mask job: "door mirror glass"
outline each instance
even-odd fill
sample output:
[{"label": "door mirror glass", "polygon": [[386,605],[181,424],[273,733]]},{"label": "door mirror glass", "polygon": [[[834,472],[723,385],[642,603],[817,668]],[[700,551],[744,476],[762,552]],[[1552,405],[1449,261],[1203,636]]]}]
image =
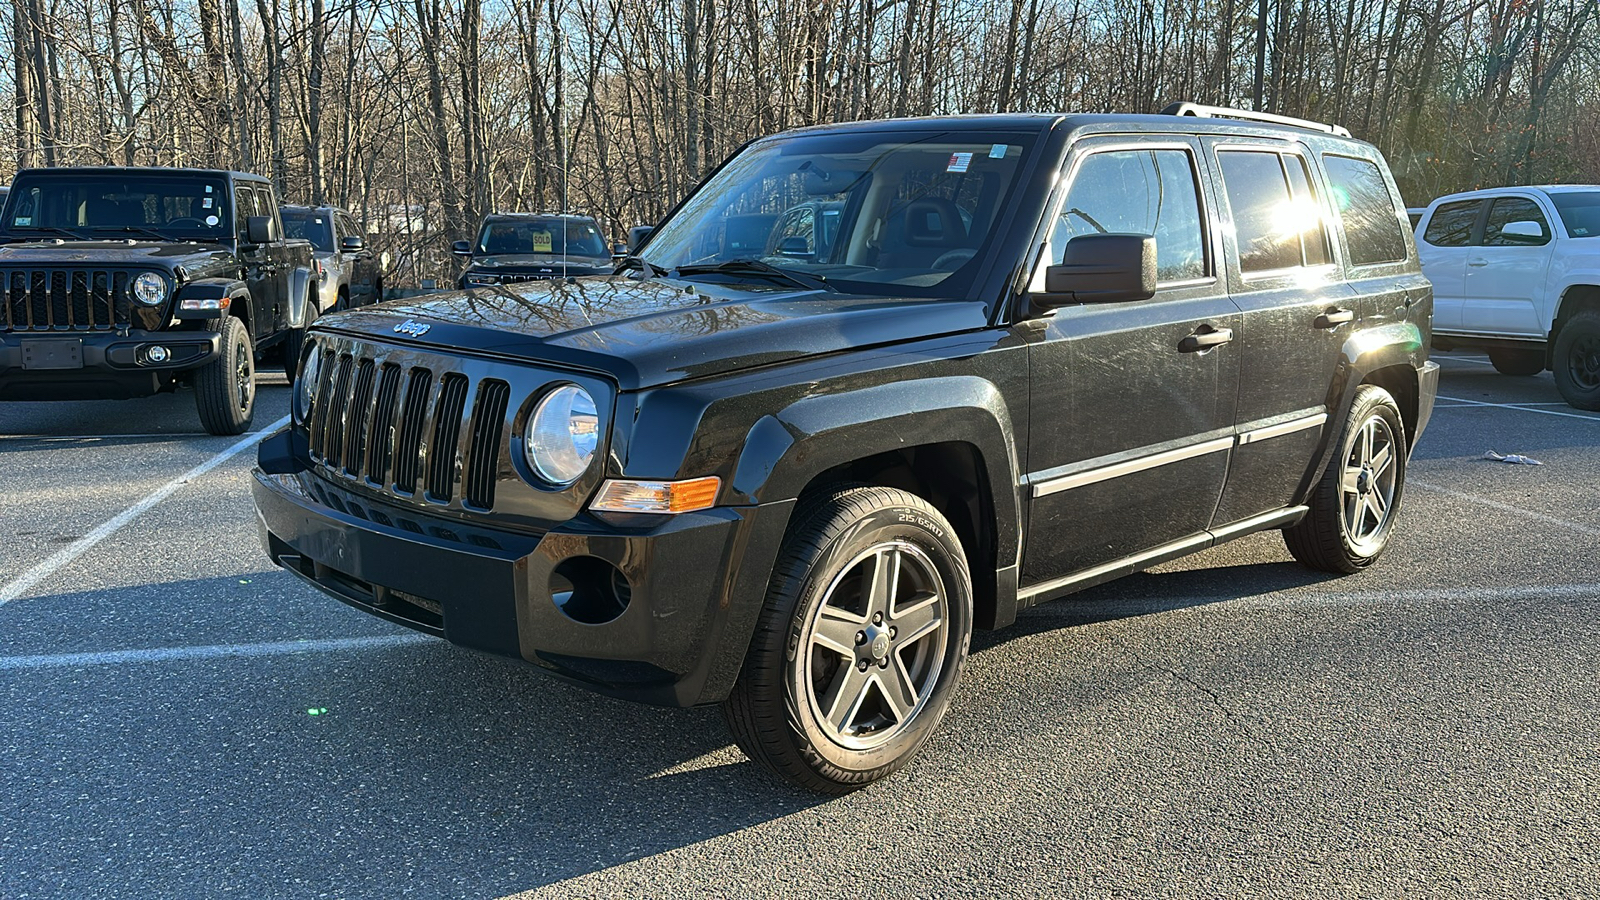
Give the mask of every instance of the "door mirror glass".
[{"label": "door mirror glass", "polygon": [[1045,293],[1032,295],[1037,307],[1052,308],[1075,303],[1120,302],[1145,300],[1154,296],[1157,283],[1157,242],[1154,236],[1130,234],[1091,234],[1074,237],[1066,244],[1060,264],[1047,267],[1045,278]]},{"label": "door mirror glass", "polygon": [[258,245],[274,242],[275,238],[272,217],[256,215],[247,217],[246,236],[248,242]]},{"label": "door mirror glass", "polygon": [[347,235],[341,239],[340,244],[341,250],[349,252],[361,251],[364,247],[364,241],[362,237],[355,235]]},{"label": "door mirror glass", "polygon": [[472,246],[470,242],[466,241],[457,241],[452,244],[451,252],[455,255],[463,257],[470,257],[472,253]]}]

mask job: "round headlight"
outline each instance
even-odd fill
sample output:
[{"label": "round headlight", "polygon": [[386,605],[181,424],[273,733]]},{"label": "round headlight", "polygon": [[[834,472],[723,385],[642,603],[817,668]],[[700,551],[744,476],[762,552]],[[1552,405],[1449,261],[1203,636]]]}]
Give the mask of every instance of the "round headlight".
[{"label": "round headlight", "polygon": [[157,306],[165,300],[167,288],[165,280],[159,274],[152,272],[145,272],[136,277],[133,283],[133,296],[140,303],[147,306]]},{"label": "round headlight", "polygon": [[599,443],[599,421],[595,401],[586,391],[575,385],[567,384],[550,391],[538,404],[525,429],[526,450],[531,463],[542,478],[555,485],[565,485],[575,481],[588,467]]},{"label": "round headlight", "polygon": [[295,383],[293,396],[295,417],[304,424],[310,419],[321,362],[320,344],[312,341],[304,354],[299,377]]}]

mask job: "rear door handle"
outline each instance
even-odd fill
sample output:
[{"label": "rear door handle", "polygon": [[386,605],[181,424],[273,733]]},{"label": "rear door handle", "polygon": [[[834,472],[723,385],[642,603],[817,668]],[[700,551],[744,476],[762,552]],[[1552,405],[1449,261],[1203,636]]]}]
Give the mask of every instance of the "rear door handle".
[{"label": "rear door handle", "polygon": [[1320,314],[1314,321],[1314,326],[1319,329],[1329,329],[1353,321],[1354,315],[1353,311],[1341,308],[1335,308]]},{"label": "rear door handle", "polygon": [[1214,328],[1209,325],[1202,325],[1199,329],[1182,339],[1178,346],[1178,350],[1185,353],[1198,352],[1233,341],[1233,333],[1231,329],[1225,328]]},{"label": "rear door handle", "polygon": [[1471,258],[1467,261],[1467,265],[1473,267],[1483,267],[1489,265],[1489,260],[1484,258]]}]

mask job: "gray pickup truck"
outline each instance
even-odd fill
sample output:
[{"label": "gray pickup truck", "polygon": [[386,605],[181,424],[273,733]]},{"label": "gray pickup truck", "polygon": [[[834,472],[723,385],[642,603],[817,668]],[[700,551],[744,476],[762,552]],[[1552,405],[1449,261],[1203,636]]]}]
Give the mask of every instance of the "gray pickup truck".
[{"label": "gray pickup truck", "polygon": [[273,185],[261,176],[229,171],[167,168],[56,168],[24,170],[17,175],[0,216],[0,400],[119,399],[142,397],[192,384],[201,423],[212,434],[239,434],[249,427],[253,415],[255,362],[260,351],[280,347],[287,372],[295,371],[318,289],[309,241],[284,238]]},{"label": "gray pickup truck", "polygon": [[380,260],[367,246],[359,226],[348,212],[336,206],[309,207],[285,205],[280,210],[286,233],[290,238],[301,238],[311,242],[320,288],[316,306],[319,314],[381,302],[383,295],[383,267]]}]

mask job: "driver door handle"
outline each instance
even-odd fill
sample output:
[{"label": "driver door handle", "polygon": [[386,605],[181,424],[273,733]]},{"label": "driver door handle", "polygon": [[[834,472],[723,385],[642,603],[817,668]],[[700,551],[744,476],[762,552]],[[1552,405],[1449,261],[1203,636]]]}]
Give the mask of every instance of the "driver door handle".
[{"label": "driver door handle", "polygon": [[1480,257],[1469,258],[1466,264],[1472,267],[1483,267],[1489,265],[1489,259]]},{"label": "driver door handle", "polygon": [[1214,328],[1209,325],[1202,325],[1199,329],[1182,339],[1178,346],[1178,351],[1186,353],[1199,352],[1233,341],[1233,331],[1227,328]]},{"label": "driver door handle", "polygon": [[1321,329],[1335,328],[1339,325],[1353,321],[1354,317],[1353,311],[1341,308],[1333,308],[1319,315],[1314,321],[1314,327]]}]

